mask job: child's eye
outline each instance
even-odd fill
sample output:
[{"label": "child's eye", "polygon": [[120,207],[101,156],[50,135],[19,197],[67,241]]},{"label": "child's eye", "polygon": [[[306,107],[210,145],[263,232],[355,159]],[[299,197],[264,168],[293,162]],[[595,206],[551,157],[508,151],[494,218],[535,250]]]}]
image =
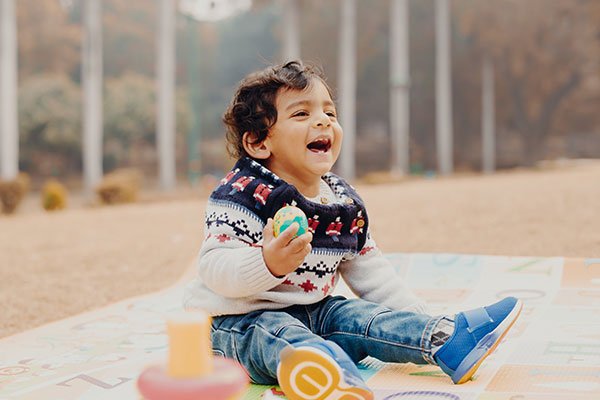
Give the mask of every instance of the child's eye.
[{"label": "child's eye", "polygon": [[336,118],[336,113],[332,111],[329,111],[325,113],[327,114],[327,115],[331,117]]},{"label": "child's eye", "polygon": [[292,117],[304,116],[308,116],[308,113],[305,111],[299,111],[297,112],[293,114],[292,113]]}]

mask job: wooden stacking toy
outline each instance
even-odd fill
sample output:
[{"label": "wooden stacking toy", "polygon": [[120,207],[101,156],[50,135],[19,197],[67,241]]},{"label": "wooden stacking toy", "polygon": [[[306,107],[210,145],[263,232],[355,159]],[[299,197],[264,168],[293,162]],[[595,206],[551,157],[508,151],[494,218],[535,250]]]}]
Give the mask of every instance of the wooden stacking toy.
[{"label": "wooden stacking toy", "polygon": [[212,356],[210,336],[210,317],[205,312],[195,311],[184,312],[174,315],[167,320],[167,331],[169,339],[169,355],[167,365],[154,365],[147,368],[140,374],[137,382],[138,390],[146,400],[196,400],[200,399],[223,400],[231,400],[240,399],[244,395],[249,382],[249,378],[242,366],[234,360]]}]

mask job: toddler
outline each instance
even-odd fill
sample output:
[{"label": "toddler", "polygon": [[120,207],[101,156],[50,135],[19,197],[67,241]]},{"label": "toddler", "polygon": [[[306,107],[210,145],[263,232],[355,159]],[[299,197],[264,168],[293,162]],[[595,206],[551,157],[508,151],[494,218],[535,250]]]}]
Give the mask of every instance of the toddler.
[{"label": "toddler", "polygon": [[[430,316],[425,303],[411,292],[378,248],[369,231],[369,217],[364,203],[353,187],[340,177],[330,172],[340,153],[343,136],[330,90],[320,70],[297,61],[293,61],[251,74],[241,82],[224,116],[229,153],[238,161],[210,196],[206,209],[205,238],[198,259],[198,276],[187,289],[184,301],[186,309],[203,309],[213,315],[211,335],[214,353],[235,359],[245,367],[253,382],[260,384],[279,384],[289,399],[373,399],[373,394],[360,376],[356,363],[369,355],[386,362],[436,364],[457,384],[470,379],[481,363],[494,349],[518,317],[522,307],[521,301],[510,297],[488,306],[459,313],[454,316]],[[308,218],[309,231],[299,236],[297,222],[274,238],[272,217],[285,204],[301,208]],[[331,295],[341,276],[358,298],[352,299]]]}]

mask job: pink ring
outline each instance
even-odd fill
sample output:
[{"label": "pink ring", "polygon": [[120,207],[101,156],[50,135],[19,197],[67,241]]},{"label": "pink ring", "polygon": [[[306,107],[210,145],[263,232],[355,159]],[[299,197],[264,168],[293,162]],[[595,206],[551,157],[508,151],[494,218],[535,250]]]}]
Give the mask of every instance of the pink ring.
[{"label": "pink ring", "polygon": [[248,375],[240,364],[230,359],[215,357],[213,361],[213,373],[195,378],[174,378],[167,375],[165,366],[155,365],[144,370],[138,379],[137,385],[139,391],[146,400],[189,400],[206,399],[217,400],[234,399],[244,394],[249,381]]}]

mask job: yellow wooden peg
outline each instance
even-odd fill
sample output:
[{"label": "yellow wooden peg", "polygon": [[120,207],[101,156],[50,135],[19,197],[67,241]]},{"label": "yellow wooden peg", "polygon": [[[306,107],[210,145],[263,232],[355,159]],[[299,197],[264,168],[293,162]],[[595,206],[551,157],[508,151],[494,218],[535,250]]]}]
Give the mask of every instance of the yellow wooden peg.
[{"label": "yellow wooden peg", "polygon": [[192,378],[213,373],[213,366],[210,333],[211,318],[208,314],[202,311],[191,311],[174,314],[167,319],[167,331],[169,338],[169,355],[167,369],[168,375],[174,378]]}]

